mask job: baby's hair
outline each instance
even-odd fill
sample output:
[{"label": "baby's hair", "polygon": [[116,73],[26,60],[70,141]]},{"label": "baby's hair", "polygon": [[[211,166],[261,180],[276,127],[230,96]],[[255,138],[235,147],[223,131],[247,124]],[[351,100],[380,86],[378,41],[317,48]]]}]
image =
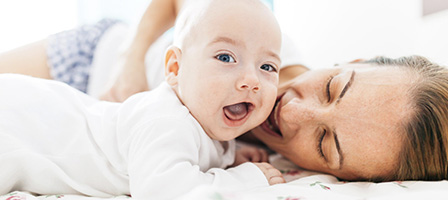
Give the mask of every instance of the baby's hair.
[{"label": "baby's hair", "polygon": [[[220,3],[226,3],[239,2],[243,1],[249,3],[253,6],[253,9],[259,9],[261,6],[265,9],[269,10],[268,6],[260,0],[187,0],[189,4],[184,4],[185,6],[180,10],[179,14],[175,23],[174,32],[174,38],[173,45],[179,47],[177,48],[183,49],[189,42],[193,42],[197,31],[201,31],[199,27],[200,22],[208,17],[205,16],[211,11],[209,10],[212,6],[216,6],[213,8],[219,8],[219,2]],[[245,20],[244,18],[240,20]],[[217,6],[213,4],[217,4]]]},{"label": "baby's hair", "polygon": [[205,14],[206,8],[210,3],[212,1],[204,0],[190,0],[189,3],[180,10],[179,14],[175,23],[174,32],[174,38],[173,45],[174,45],[181,49],[185,46],[184,42],[189,40],[187,38],[191,39],[194,35],[194,26],[196,26],[200,18]]}]

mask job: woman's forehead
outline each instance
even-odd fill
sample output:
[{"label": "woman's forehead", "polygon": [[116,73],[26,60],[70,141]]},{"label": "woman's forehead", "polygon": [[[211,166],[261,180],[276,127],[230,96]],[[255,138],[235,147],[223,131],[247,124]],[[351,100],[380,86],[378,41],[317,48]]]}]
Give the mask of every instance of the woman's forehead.
[{"label": "woman's forehead", "polygon": [[411,107],[410,82],[406,77],[406,75],[395,69],[391,68],[390,71],[383,70],[367,71],[361,71],[357,70],[356,75],[353,81],[350,89],[344,97],[344,101],[341,101],[338,110],[339,112],[343,113],[352,120],[359,122],[354,124],[355,126],[364,127],[370,127],[374,130],[384,130],[389,131],[398,125],[410,115],[409,111]]},{"label": "woman's forehead", "polygon": [[[363,173],[364,177],[379,176],[383,173],[390,172],[394,169],[398,154],[401,148],[401,139],[404,133],[404,124],[410,116],[412,112],[410,104],[411,99],[409,94],[408,81],[401,76],[405,76],[399,71],[392,69],[388,74],[384,74],[383,70],[373,71],[369,73],[363,73],[359,70],[356,79],[353,83],[351,92],[346,95],[345,102],[341,102],[340,112],[350,119],[343,123],[339,123],[338,137],[342,148],[345,148],[347,164],[355,171],[359,169],[364,169],[356,173]],[[396,76],[394,80],[390,79],[390,76]],[[385,76],[374,77],[379,74]]]},{"label": "woman's forehead", "polygon": [[340,145],[345,147],[345,165],[342,172],[345,173],[351,173],[359,177],[370,178],[386,176],[393,172],[398,163],[397,163],[399,154],[402,147],[401,136],[404,134],[399,131],[395,130],[390,132],[380,131],[371,132],[367,131],[362,133],[358,133],[357,137],[345,138],[341,134]]}]

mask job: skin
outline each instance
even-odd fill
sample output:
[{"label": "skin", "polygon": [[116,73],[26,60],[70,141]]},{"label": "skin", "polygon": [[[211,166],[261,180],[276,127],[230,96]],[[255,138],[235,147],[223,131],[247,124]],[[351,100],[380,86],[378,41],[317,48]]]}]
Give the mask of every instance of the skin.
[{"label": "skin", "polygon": [[[231,1],[217,0],[206,5],[204,14],[191,19],[191,26],[184,27],[193,29],[181,32],[179,37],[188,38],[178,46],[171,47],[166,53],[166,65],[167,81],[175,90],[180,99],[188,108],[201,125],[207,134],[213,139],[221,141],[231,140],[257,126],[267,118],[273,107],[277,95],[278,73],[280,62],[279,56],[281,44],[281,33],[278,25],[272,13],[258,1]],[[226,106],[238,104],[243,102],[250,103],[247,115],[243,118],[236,120],[229,119],[229,115]]]},{"label": "skin", "polygon": [[[344,67],[309,71],[281,87],[279,94],[283,95],[274,109],[273,113],[267,121],[252,131],[255,136],[275,151],[283,155],[302,168],[331,174],[346,180],[363,180],[390,175],[397,165],[398,155],[401,148],[401,139],[405,133],[402,127],[412,112],[408,91],[412,84],[412,75],[404,70],[396,67],[377,67],[366,64],[350,64]],[[326,88],[331,78],[329,90],[330,98],[328,98]],[[273,124],[279,128],[269,128]],[[323,157],[318,150],[322,149]],[[342,98],[337,100],[343,92]],[[348,87],[344,93],[344,87]],[[280,130],[282,134],[278,134]]]},{"label": "skin", "polygon": [[[179,98],[197,120],[210,138],[220,141],[232,140],[263,122],[269,115],[274,105],[277,94],[278,74],[280,63],[279,57],[281,42],[281,35],[279,27],[271,12],[257,1],[240,1],[216,0],[202,8],[206,12],[202,15],[191,15],[183,30],[178,33],[182,41],[174,41],[175,45],[167,50],[165,62],[167,76],[166,80],[172,86]],[[267,157],[266,152],[259,151],[252,147],[251,149],[241,149],[236,153],[235,166],[247,161],[265,161]],[[270,185],[281,183],[285,182],[281,172],[268,163],[254,163],[265,176]],[[229,117],[228,106],[242,103],[251,103],[244,117],[236,119]]]}]

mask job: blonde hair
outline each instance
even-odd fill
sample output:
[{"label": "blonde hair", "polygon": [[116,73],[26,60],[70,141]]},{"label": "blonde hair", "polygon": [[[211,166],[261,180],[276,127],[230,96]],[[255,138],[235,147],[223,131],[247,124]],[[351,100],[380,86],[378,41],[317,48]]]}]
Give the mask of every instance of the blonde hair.
[{"label": "blonde hair", "polygon": [[389,180],[437,180],[448,179],[448,165],[447,161],[448,147],[448,69],[433,63],[421,56],[410,56],[393,59],[382,57],[378,57],[364,62],[378,65],[382,65],[403,67],[410,70],[418,75],[414,87],[410,88],[412,107],[413,105],[413,113],[409,120],[405,125],[406,134],[403,138],[403,147],[399,155],[398,166],[394,174],[389,177],[384,177],[378,178],[384,181]]}]

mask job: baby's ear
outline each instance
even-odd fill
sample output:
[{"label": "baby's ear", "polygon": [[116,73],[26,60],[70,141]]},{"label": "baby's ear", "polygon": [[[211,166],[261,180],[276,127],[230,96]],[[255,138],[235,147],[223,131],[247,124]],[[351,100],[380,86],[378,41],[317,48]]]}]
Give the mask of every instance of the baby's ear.
[{"label": "baby's ear", "polygon": [[179,70],[179,63],[181,55],[181,51],[178,47],[174,46],[170,46],[167,50],[165,56],[165,78],[168,83],[172,86],[176,85],[177,83],[177,78]]}]

